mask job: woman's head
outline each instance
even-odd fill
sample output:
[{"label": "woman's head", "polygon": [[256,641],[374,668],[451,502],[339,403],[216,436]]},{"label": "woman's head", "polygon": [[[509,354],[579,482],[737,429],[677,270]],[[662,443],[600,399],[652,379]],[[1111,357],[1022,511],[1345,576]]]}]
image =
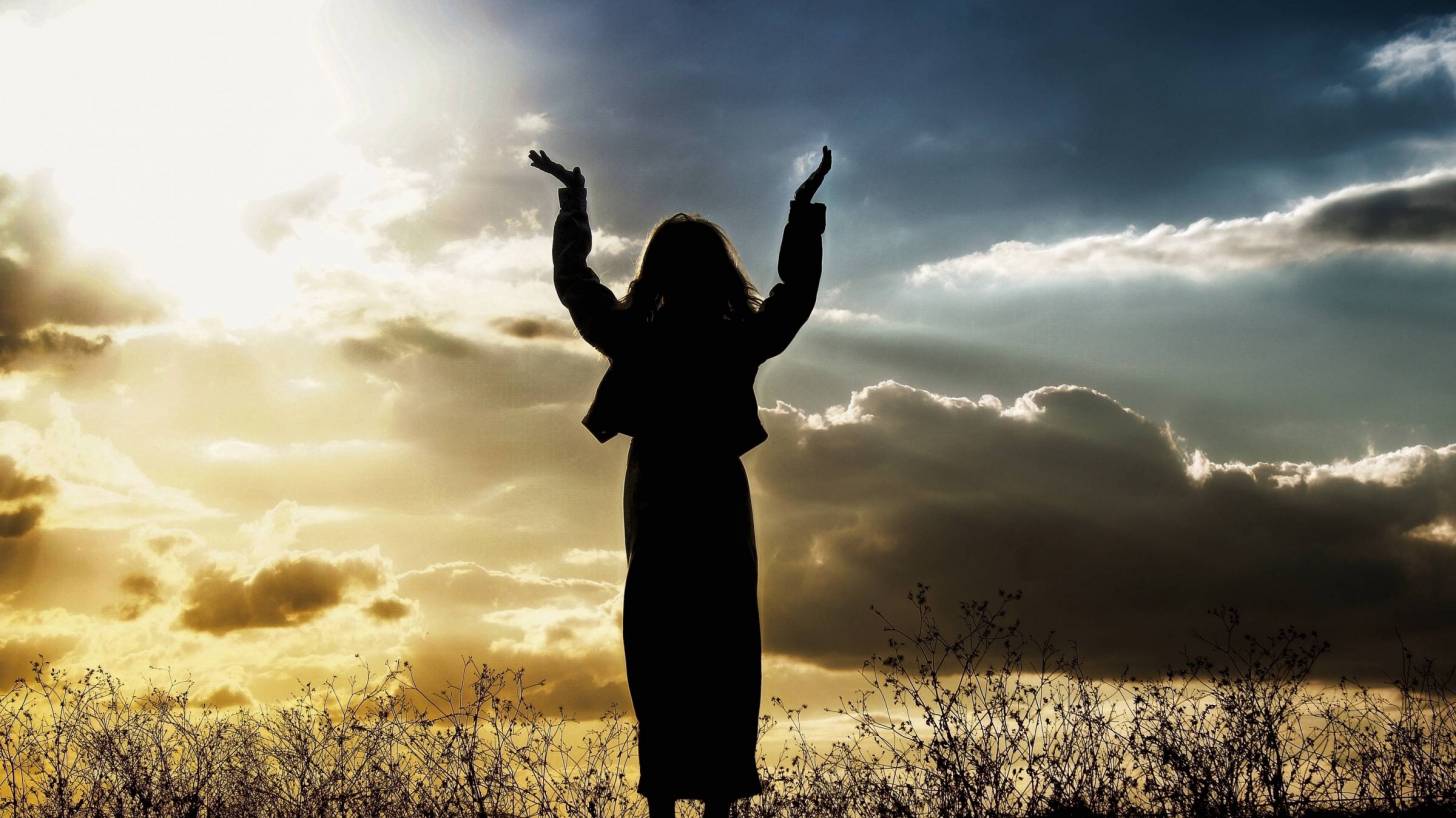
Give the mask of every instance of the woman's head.
[{"label": "woman's head", "polygon": [[740,318],[758,307],[760,300],[756,289],[744,271],[737,250],[721,227],[699,215],[679,212],[659,222],[650,233],[638,262],[636,275],[622,301],[624,307],[652,316],[666,303],[708,316]]}]

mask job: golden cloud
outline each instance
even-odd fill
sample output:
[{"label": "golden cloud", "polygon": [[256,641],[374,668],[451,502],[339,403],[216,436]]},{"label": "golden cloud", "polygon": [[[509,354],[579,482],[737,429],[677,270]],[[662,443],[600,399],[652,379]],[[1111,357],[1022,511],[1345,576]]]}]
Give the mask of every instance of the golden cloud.
[{"label": "golden cloud", "polygon": [[237,575],[217,566],[210,566],[196,573],[184,593],[185,603],[179,621],[184,628],[220,636],[239,629],[270,627],[290,627],[309,622],[344,601],[347,593],[356,588],[371,590],[383,585],[387,573],[381,562],[375,557],[352,555],[340,556],[314,552],[289,554],[265,564],[250,575]]}]

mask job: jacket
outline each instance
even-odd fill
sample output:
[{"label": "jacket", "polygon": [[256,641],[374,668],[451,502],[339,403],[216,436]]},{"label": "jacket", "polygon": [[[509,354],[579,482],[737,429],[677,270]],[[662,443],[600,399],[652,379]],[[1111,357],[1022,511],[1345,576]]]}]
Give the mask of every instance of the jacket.
[{"label": "jacket", "polygon": [[619,434],[725,448],[739,456],[768,438],[759,416],[754,384],[760,364],[785,349],[813,311],[821,275],[825,204],[792,200],[777,259],[779,280],[747,320],[689,320],[665,304],[649,322],[621,309],[618,298],[586,263],[593,239],[586,210],[586,189],[565,187],[558,190],[560,207],[553,233],[554,288],[581,336],[611,361],[581,422],[602,443]]}]

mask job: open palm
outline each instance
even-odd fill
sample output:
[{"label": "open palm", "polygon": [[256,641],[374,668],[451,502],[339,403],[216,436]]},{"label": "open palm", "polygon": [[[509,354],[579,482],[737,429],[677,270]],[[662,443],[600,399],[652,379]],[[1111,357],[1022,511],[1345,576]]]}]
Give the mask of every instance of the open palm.
[{"label": "open palm", "polygon": [[830,150],[826,144],[822,149],[821,159],[819,165],[799,187],[795,194],[795,200],[807,202],[811,200],[822,183],[832,164],[832,158]]},{"label": "open palm", "polygon": [[530,150],[528,156],[532,166],[550,174],[556,178],[566,187],[585,187],[584,177],[578,166],[569,171],[562,165],[550,159],[544,150]]}]

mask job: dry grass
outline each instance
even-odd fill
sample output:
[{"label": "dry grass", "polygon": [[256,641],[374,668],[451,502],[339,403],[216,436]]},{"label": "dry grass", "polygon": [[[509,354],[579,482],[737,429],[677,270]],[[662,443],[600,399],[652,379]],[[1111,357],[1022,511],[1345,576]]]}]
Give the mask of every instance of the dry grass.
[{"label": "dry grass", "polygon": [[[1456,812],[1456,693],[1451,676],[1406,654],[1403,673],[1390,688],[1372,689],[1349,679],[1326,689],[1311,684],[1312,668],[1329,647],[1314,634],[1285,629],[1264,637],[1242,634],[1236,611],[1215,610],[1219,631],[1159,680],[1089,678],[1066,648],[1024,634],[1008,614],[1019,595],[961,605],[952,632],[942,631],[921,588],[910,595],[917,617],[906,627],[885,619],[890,649],[863,664],[864,687],[834,711],[850,719],[854,733],[828,745],[810,742],[801,723],[805,710],[772,700],[777,716],[764,716],[760,731],[781,730],[790,738],[776,759],[761,758],[767,791],[738,807],[745,816],[1243,816],[1445,814]],[[0,816],[580,816],[592,818],[646,816],[633,787],[634,723],[615,710],[585,728],[534,707],[522,670],[499,670],[465,660],[460,681],[436,692],[421,689],[408,662],[395,662],[384,672],[306,686],[285,706],[224,712],[189,702],[189,681],[130,695],[111,674],[93,668],[76,677],[41,660],[0,699]]]}]

